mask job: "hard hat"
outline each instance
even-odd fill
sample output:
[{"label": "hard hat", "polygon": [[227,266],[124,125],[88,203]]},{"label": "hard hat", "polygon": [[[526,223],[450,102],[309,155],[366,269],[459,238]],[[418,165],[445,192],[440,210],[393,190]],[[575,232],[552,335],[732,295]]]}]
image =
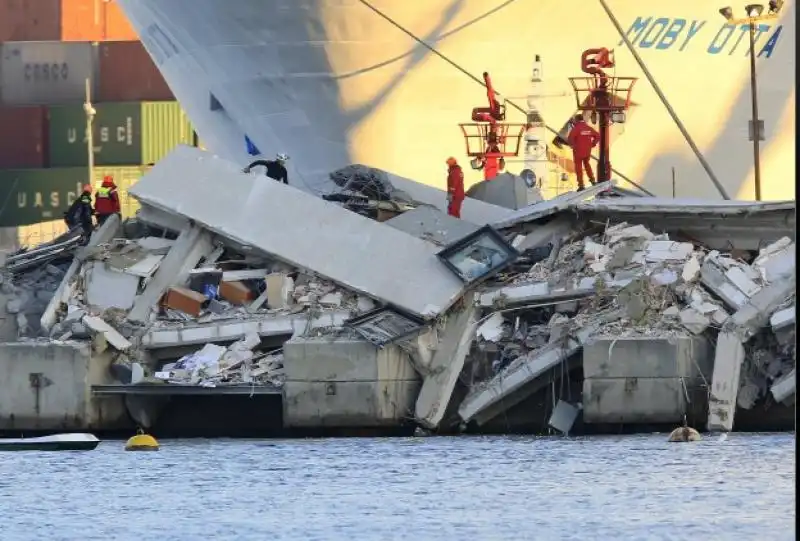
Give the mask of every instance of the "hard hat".
[{"label": "hard hat", "polygon": [[452,157],[448,157],[446,161],[446,164],[450,166],[453,166],[457,164],[457,162],[456,158]]},{"label": "hard hat", "polygon": [[91,193],[92,191],[92,186],[89,184],[84,184],[82,188],[83,191]]},{"label": "hard hat", "polygon": [[277,156],[277,160],[282,161],[287,161],[289,158],[287,154],[285,153],[278,153]]},{"label": "hard hat", "polygon": [[110,175],[106,175],[103,177],[103,181],[106,182],[113,182],[113,177]]}]

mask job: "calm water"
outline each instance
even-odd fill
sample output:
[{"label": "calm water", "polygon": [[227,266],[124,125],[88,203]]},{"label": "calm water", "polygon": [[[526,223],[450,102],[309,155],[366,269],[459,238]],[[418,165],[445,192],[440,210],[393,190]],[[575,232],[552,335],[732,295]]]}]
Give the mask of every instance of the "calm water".
[{"label": "calm water", "polygon": [[370,540],[634,540],[638,539],[747,540],[791,540],[795,538],[795,435],[733,435],[724,443],[714,439],[692,444],[667,444],[665,435],[564,440],[557,438],[454,438],[245,441],[221,440],[163,441],[159,453],[125,453],[122,442],[106,442],[91,453],[3,453],[0,459],[0,540],[275,540],[279,539]]}]

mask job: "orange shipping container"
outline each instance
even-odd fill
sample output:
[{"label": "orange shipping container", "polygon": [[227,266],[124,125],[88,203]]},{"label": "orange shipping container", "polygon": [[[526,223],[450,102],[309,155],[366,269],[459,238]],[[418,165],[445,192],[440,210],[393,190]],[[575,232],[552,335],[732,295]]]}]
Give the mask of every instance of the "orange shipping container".
[{"label": "orange shipping container", "polygon": [[174,100],[173,94],[141,42],[135,41],[114,41],[99,44],[99,80],[97,102],[142,101],[169,101]]},{"label": "orange shipping container", "polygon": [[60,18],[59,14],[61,0],[0,0],[0,42],[11,41],[41,41],[58,40],[60,35]]},{"label": "orange shipping container", "polygon": [[46,146],[47,140],[47,107],[0,107],[0,169],[42,168],[46,166],[46,158],[48,154]]},{"label": "orange shipping container", "polygon": [[0,0],[0,41],[85,41],[138,40],[137,35],[115,0]]}]

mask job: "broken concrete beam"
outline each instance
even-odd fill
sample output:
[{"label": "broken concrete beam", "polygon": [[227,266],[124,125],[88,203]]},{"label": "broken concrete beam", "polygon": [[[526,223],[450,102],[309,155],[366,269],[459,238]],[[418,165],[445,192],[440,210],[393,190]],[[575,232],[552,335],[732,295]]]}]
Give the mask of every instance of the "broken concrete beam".
[{"label": "broken concrete beam", "polygon": [[256,280],[265,278],[267,275],[267,269],[244,269],[246,270],[224,271],[222,275],[222,281],[231,282],[237,282],[245,280]]},{"label": "broken concrete beam", "polygon": [[158,269],[145,288],[137,298],[132,309],[127,316],[130,321],[139,322],[146,322],[151,311],[168,288],[173,285],[183,286],[188,278],[190,271],[195,268],[202,258],[210,253],[214,249],[211,236],[207,231],[195,226],[183,231],[161,263]]},{"label": "broken concrete beam", "polygon": [[772,385],[771,392],[776,402],[783,403],[787,405],[791,405],[795,403],[796,389],[796,369],[792,369],[789,373],[784,376]]},{"label": "broken concrete beam", "polygon": [[688,307],[680,311],[679,316],[679,320],[684,327],[695,335],[700,335],[707,329],[710,324],[710,319],[708,317],[692,307]]},{"label": "broken concrete beam", "polygon": [[429,429],[436,429],[441,422],[450,403],[455,385],[464,366],[464,362],[474,340],[476,313],[472,295],[468,294],[463,301],[465,306],[461,311],[448,313],[444,330],[438,334],[439,341],[430,363],[416,402],[415,417],[422,426]]},{"label": "broken concrete beam", "polygon": [[745,358],[745,352],[742,342],[736,334],[729,332],[721,332],[717,340],[714,365],[712,377],[712,386],[709,398],[709,411],[707,429],[712,432],[717,431],[730,432],[733,428],[734,419],[740,382],[742,364]]},{"label": "broken concrete beam", "polygon": [[723,330],[734,333],[739,337],[742,343],[746,342],[767,325],[772,315],[790,296],[794,292],[796,287],[795,276],[793,275],[783,278],[761,289],[740,309],[727,320]]},{"label": "broken concrete beam", "polygon": [[[242,173],[241,166],[195,148],[179,146],[159,162],[130,189],[130,194],[142,202],[201,224],[224,239],[244,245],[298,268],[306,269],[355,292],[364,294],[397,307],[414,315],[429,318],[440,315],[459,299],[464,289],[464,283],[442,264],[431,244],[359,215],[318,197],[281,183],[267,183],[253,175]],[[236,185],[236,190],[219,190],[220,183]],[[176,199],[174,193],[184,194]]]},{"label": "broken concrete beam", "polygon": [[514,361],[506,368],[489,381],[477,386],[469,393],[460,406],[458,412],[464,422],[476,421],[478,424],[482,424],[512,407],[540,388],[543,383],[538,386],[534,383],[549,370],[573,355],[582,347],[582,343],[598,330],[596,326],[590,326],[577,331],[576,335],[567,339],[564,345],[554,344],[536,353]]},{"label": "broken concrete beam", "polygon": [[165,293],[160,303],[165,307],[180,311],[195,317],[199,316],[202,311],[202,307],[207,299],[205,295],[189,289],[177,286],[171,286]]},{"label": "broken concrete beam", "polygon": [[125,351],[131,348],[132,344],[117,331],[107,323],[99,317],[86,315],[82,318],[82,322],[90,329],[96,333],[102,334],[107,342],[109,344],[119,351]]},{"label": "broken concrete beam", "polygon": [[349,311],[338,310],[321,314],[312,320],[309,327],[308,317],[302,314],[279,316],[246,320],[218,321],[181,327],[173,326],[153,328],[142,337],[142,347],[146,349],[154,349],[188,345],[239,340],[249,333],[255,333],[262,337],[288,335],[293,335],[305,331],[307,327],[312,328],[341,327],[347,319],[351,318]]},{"label": "broken concrete beam", "polygon": [[495,303],[500,302],[507,304],[520,304],[547,297],[550,289],[547,282],[535,282],[537,283],[521,284],[503,287],[499,289],[485,293],[480,296],[479,302],[482,307],[492,307]]},{"label": "broken concrete beam", "polygon": [[[80,269],[81,263],[79,258],[75,257],[65,274],[59,286],[49,302],[47,307],[41,317],[40,322],[41,328],[48,332],[56,322],[58,309],[69,297],[68,293],[69,285],[72,281]],[[116,236],[120,226],[120,221],[118,215],[112,215],[97,229],[92,233],[88,246],[90,247],[97,246],[108,243]]]},{"label": "broken concrete beam", "polygon": [[795,324],[796,314],[796,306],[794,306],[775,312],[770,318],[770,322],[773,332],[777,332]]},{"label": "broken concrete beam", "polygon": [[559,217],[543,225],[538,226],[531,232],[526,235],[516,248],[520,253],[540,247],[545,246],[551,242],[554,246],[557,241],[564,242],[568,237],[574,233],[575,224],[573,220],[565,217]]},{"label": "broken concrete beam", "polygon": [[754,261],[752,266],[760,275],[765,282],[770,283],[790,275],[795,272],[796,262],[795,245],[788,237],[784,237],[760,251],[759,255]]},{"label": "broken concrete beam", "polygon": [[724,301],[727,306],[735,311],[742,307],[747,302],[748,298],[726,275],[726,270],[715,258],[707,257],[703,263],[701,270],[701,283],[718,297]]}]

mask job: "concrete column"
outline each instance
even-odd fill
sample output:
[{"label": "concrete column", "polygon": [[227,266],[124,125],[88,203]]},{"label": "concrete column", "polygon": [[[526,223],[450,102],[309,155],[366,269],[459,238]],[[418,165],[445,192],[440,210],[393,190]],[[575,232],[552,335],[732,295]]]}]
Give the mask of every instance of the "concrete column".
[{"label": "concrete column", "polygon": [[467,305],[459,311],[454,310],[450,312],[436,350],[432,358],[416,403],[415,416],[420,424],[429,429],[436,429],[444,417],[459,375],[463,369],[464,363],[474,339],[476,328],[476,310],[473,294],[467,294],[462,301]]},{"label": "concrete column", "polygon": [[136,299],[134,305],[128,315],[128,320],[135,322],[146,322],[153,306],[157,303],[166,290],[173,285],[183,285],[188,278],[189,272],[196,267],[200,260],[214,249],[210,233],[196,226],[184,230],[180,235],[162,262],[143,292]]}]

